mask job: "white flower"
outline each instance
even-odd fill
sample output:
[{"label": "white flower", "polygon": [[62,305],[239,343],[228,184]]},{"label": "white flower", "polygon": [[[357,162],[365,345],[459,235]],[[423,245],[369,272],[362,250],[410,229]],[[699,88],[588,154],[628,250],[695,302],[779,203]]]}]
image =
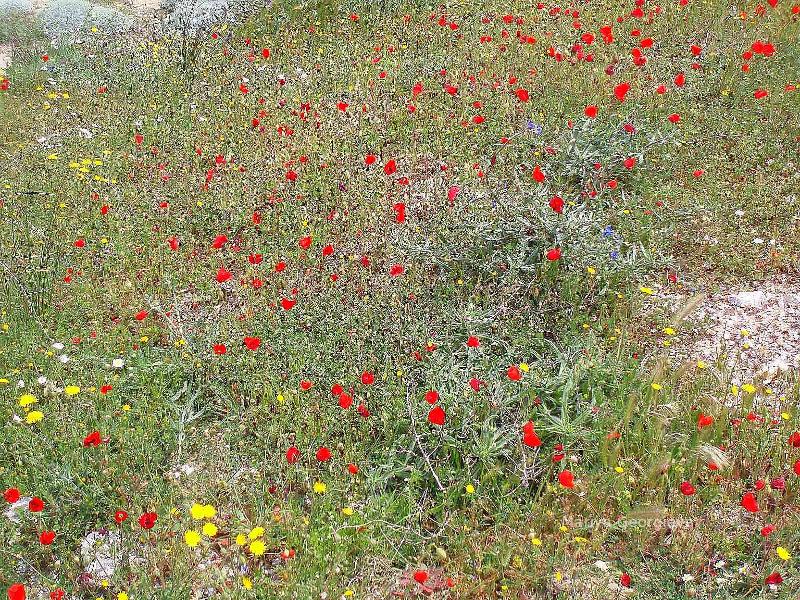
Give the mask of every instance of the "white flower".
[{"label": "white flower", "polygon": [[66,364],[70,359],[68,355],[64,354],[61,354],[58,359],[61,363]]},{"label": "white flower", "polygon": [[115,358],[112,362],[112,367],[116,369],[122,369],[124,366],[124,360],[121,358]]},{"label": "white flower", "polygon": [[53,348],[60,351],[61,350],[63,350],[64,346],[64,344],[59,342],[56,342],[52,344],[52,348]]},{"label": "white flower", "polygon": [[47,378],[44,376],[39,376],[37,379],[37,383],[38,383],[43,386],[47,383]]},{"label": "white flower", "polygon": [[608,563],[605,562],[601,560],[599,560],[594,563],[597,568],[604,572],[606,572],[607,571],[609,567]]},{"label": "white flower", "polygon": [[694,581],[694,577],[690,574],[684,574],[682,577],[683,582],[686,583]]}]

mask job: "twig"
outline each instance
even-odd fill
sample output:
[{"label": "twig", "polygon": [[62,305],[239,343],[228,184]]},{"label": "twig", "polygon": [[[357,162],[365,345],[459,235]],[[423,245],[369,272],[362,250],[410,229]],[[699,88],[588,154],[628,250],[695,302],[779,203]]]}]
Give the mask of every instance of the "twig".
[{"label": "twig", "polygon": [[415,438],[416,444],[419,448],[433,476],[439,491],[441,492],[446,491],[432,465],[428,454],[423,446],[419,435],[416,428],[416,420],[411,405],[410,394],[410,390],[407,386],[406,393],[406,404],[411,421],[412,432]]}]

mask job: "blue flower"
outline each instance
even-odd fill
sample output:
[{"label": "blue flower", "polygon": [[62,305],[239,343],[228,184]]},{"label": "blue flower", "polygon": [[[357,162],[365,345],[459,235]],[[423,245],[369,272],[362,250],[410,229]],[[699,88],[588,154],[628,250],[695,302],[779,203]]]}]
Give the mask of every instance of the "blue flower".
[{"label": "blue flower", "polygon": [[532,121],[528,120],[527,123],[527,128],[529,131],[533,131],[536,135],[541,135],[543,131],[543,126],[535,123]]},{"label": "blue flower", "polygon": [[615,232],[614,232],[613,228],[609,225],[608,225],[603,229],[602,233],[603,237],[609,237],[613,236]]},{"label": "blue flower", "polygon": [[615,250],[610,253],[610,257],[612,260],[616,260],[618,257],[618,252],[619,251]]}]

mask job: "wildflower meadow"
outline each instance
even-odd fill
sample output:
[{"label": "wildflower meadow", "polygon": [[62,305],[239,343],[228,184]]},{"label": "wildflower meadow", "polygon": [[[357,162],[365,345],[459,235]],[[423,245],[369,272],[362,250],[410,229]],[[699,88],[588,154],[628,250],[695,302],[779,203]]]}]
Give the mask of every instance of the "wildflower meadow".
[{"label": "wildflower meadow", "polygon": [[800,4],[791,0],[666,0],[480,1],[318,0],[199,3],[99,0],[21,0],[0,5],[0,592],[10,600],[511,598],[515,599],[800,598],[800,209]]}]

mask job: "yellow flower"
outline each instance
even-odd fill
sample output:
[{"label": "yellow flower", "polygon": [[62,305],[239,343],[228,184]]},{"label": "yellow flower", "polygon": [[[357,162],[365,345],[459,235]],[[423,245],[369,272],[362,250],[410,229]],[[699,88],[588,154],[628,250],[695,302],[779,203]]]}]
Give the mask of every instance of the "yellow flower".
[{"label": "yellow flower", "polygon": [[791,555],[787,549],[780,546],[776,548],[776,553],[781,559],[785,561],[790,559]]},{"label": "yellow flower", "polygon": [[184,536],[185,541],[188,546],[193,548],[197,546],[200,542],[201,538],[200,534],[195,530],[187,530]]},{"label": "yellow flower", "polygon": [[469,494],[474,494],[475,492],[475,487],[471,484],[467,484],[465,488],[466,493]]},{"label": "yellow flower", "polygon": [[354,510],[350,507],[344,507],[341,512],[346,516],[351,516],[354,514]]},{"label": "yellow flower", "polygon": [[784,412],[781,413],[781,418],[784,420],[790,420],[791,418],[791,417],[790,413]]},{"label": "yellow flower", "polygon": [[202,530],[203,534],[209,537],[212,537],[216,535],[218,531],[218,529],[216,525],[210,522],[208,522],[203,525]]},{"label": "yellow flower", "polygon": [[235,541],[238,546],[242,546],[246,545],[247,541],[247,537],[242,533],[241,533],[236,536]]},{"label": "yellow flower", "polygon": [[26,422],[29,424],[33,424],[39,422],[43,419],[43,413],[39,411],[32,411],[26,415]]},{"label": "yellow flower", "polygon": [[250,540],[255,540],[263,536],[266,530],[261,526],[257,526],[249,532],[248,536]]},{"label": "yellow flower", "polygon": [[624,468],[620,466],[616,466],[615,469],[616,472],[621,474],[624,473]]},{"label": "yellow flower", "polygon": [[541,546],[542,544],[542,540],[536,537],[533,537],[531,540],[532,545],[537,546]]},{"label": "yellow flower", "polygon": [[128,594],[124,592],[121,592],[117,594],[117,600],[129,600],[129,598]]},{"label": "yellow flower", "polygon": [[595,275],[597,271],[595,267],[591,266],[588,266],[587,268],[587,272],[591,275]]},{"label": "yellow flower", "polygon": [[265,543],[261,540],[254,540],[250,545],[249,549],[251,553],[255,556],[260,556],[264,554],[265,550]]},{"label": "yellow flower", "polygon": [[203,517],[206,519],[213,519],[216,515],[216,510],[211,504],[203,505]]},{"label": "yellow flower", "polygon": [[662,387],[660,384],[656,383],[652,383],[651,386],[652,389],[658,391],[662,389]]},{"label": "yellow flower", "polygon": [[663,331],[664,333],[671,336],[676,334],[675,330],[671,327],[667,327],[663,329]]},{"label": "yellow flower", "polygon": [[641,287],[639,288],[641,292],[647,295],[652,295],[654,294],[654,290],[650,288],[646,287]]},{"label": "yellow flower", "polygon": [[327,488],[326,484],[318,481],[314,483],[313,488],[314,492],[318,494],[322,494],[326,492]]},{"label": "yellow flower", "polygon": [[698,360],[696,365],[698,369],[704,369],[708,366],[707,365],[704,361],[700,360]]},{"label": "yellow flower", "polygon": [[35,403],[38,402],[37,398],[30,394],[26,394],[21,396],[19,400],[19,404],[22,408]]},{"label": "yellow flower", "polygon": [[749,383],[747,383],[742,385],[742,390],[747,393],[750,394],[754,393],[756,390],[755,386]]},{"label": "yellow flower", "polygon": [[72,396],[77,395],[80,391],[80,387],[73,385],[68,385],[70,386],[66,386],[65,390],[64,390],[66,395],[68,396]]},{"label": "yellow flower", "polygon": [[252,581],[251,579],[247,577],[243,577],[242,580],[242,585],[245,589],[250,590],[251,590],[253,586]]},{"label": "yellow flower", "polygon": [[190,513],[193,519],[198,520],[203,520],[203,505],[199,504],[200,503],[196,503],[191,506]]},{"label": "yellow flower", "polygon": [[734,395],[738,395],[739,391],[739,387],[735,385],[732,385],[731,390],[731,394]]},{"label": "yellow flower", "polygon": [[520,369],[521,370],[526,373],[529,372],[530,367],[529,366],[527,363],[520,363],[519,367]]}]

